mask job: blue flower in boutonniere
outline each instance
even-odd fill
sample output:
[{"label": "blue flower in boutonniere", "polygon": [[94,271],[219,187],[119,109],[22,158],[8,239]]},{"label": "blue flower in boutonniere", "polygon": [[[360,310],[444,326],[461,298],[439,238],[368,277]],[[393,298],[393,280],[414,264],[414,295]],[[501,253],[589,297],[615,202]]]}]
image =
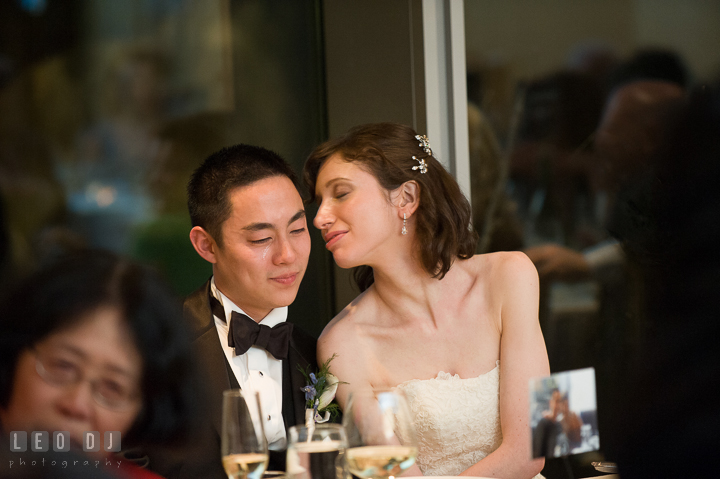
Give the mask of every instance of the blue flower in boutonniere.
[{"label": "blue flower in boutonniere", "polygon": [[336,356],[335,354],[322,365],[317,373],[313,373],[298,366],[298,367],[305,377],[307,385],[300,389],[305,393],[306,407],[306,423],[322,423],[326,422],[331,418],[336,418],[340,412],[340,407],[334,400],[339,384],[348,384],[338,380],[338,378],[329,372],[329,365]]}]

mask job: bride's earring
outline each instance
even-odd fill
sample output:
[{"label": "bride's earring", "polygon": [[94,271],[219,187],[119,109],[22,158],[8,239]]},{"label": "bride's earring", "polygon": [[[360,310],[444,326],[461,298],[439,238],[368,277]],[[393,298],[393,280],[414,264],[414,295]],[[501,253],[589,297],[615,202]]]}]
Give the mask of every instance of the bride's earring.
[{"label": "bride's earring", "polygon": [[406,226],[406,215],[404,212],[403,217],[403,224],[401,232],[402,235],[407,235],[408,232]]}]

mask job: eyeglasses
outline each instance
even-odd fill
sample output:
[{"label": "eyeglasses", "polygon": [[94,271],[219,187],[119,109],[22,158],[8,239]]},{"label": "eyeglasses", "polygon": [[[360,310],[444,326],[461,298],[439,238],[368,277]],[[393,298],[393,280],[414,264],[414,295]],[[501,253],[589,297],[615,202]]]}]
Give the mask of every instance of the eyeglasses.
[{"label": "eyeglasses", "polygon": [[[61,387],[75,385],[84,380],[86,375],[83,367],[76,358],[69,357],[66,353],[54,351],[40,351],[35,347],[36,361],[36,369],[40,377],[50,385]],[[92,396],[97,404],[108,409],[117,410],[127,409],[135,402],[139,395],[136,388],[120,380],[109,377],[100,377],[92,380],[88,380],[91,386]]]}]

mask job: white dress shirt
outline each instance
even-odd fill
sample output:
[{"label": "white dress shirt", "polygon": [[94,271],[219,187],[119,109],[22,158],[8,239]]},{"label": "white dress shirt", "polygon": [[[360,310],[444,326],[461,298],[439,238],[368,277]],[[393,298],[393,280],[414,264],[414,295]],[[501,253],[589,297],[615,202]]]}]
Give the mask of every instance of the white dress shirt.
[{"label": "white dress shirt", "polygon": [[[222,318],[215,317],[215,324],[223,350],[240,387],[244,391],[255,391],[259,393],[265,434],[270,450],[282,450],[286,448],[286,433],[282,416],[282,362],[264,349],[253,346],[244,354],[237,356],[233,348],[229,347],[227,338],[229,326]],[[247,314],[216,288],[214,277],[211,281],[211,293],[221,304],[225,310],[226,318],[230,318],[232,311]],[[288,307],[281,307],[273,310],[258,323],[271,327],[287,320]]]}]

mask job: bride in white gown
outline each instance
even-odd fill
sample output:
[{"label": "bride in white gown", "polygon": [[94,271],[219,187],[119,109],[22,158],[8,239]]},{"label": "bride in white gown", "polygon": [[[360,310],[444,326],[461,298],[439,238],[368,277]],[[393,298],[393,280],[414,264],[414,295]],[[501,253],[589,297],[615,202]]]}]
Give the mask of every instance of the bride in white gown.
[{"label": "bride in white gown", "polygon": [[404,125],[384,123],[356,127],[340,138],[321,144],[310,156],[305,166],[305,180],[319,208],[314,220],[337,264],[343,268],[357,267],[354,275],[362,293],[327,325],[318,342],[318,360],[324,361],[337,353],[330,370],[345,383],[338,388],[337,399],[343,407],[351,390],[369,387],[395,387],[404,390],[409,399],[420,441],[417,464],[405,475],[461,475],[529,479],[539,474],[545,461],[531,458],[528,379],[549,374],[547,355],[538,320],[538,280],[535,268],[524,254],[515,252],[474,255],[476,234],[469,229],[470,207],[456,183],[432,154],[426,139]]}]

